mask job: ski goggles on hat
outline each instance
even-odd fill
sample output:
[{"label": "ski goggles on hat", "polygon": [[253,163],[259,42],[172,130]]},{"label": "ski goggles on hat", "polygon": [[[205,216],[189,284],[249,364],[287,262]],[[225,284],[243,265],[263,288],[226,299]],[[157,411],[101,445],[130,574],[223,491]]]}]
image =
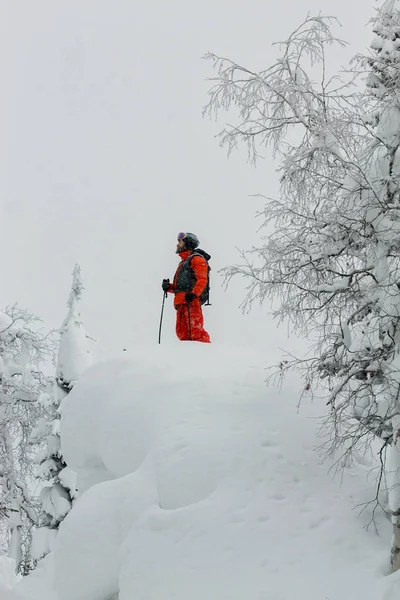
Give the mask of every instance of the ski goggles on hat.
[{"label": "ski goggles on hat", "polygon": [[178,241],[183,240],[186,238],[187,234],[183,232],[179,232],[181,233],[178,233],[177,239]]}]

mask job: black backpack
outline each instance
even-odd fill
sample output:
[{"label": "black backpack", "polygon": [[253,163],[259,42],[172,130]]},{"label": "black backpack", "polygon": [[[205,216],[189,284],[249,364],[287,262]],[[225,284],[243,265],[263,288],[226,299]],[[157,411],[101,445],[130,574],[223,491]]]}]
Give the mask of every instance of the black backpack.
[{"label": "black backpack", "polygon": [[211,305],[209,301],[210,295],[210,274],[211,268],[208,263],[211,257],[208,253],[198,248],[193,251],[189,258],[189,262],[194,256],[198,255],[202,256],[207,262],[208,267],[207,278],[207,282],[206,286],[200,296],[200,301],[201,305]]}]

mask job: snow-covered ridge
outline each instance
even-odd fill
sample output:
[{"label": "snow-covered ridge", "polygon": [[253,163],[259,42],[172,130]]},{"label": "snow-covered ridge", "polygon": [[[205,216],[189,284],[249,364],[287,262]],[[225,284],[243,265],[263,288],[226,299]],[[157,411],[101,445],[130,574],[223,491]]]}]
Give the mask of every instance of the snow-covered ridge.
[{"label": "snow-covered ridge", "polygon": [[61,433],[63,452],[69,466],[76,471],[81,495],[61,526],[53,552],[16,589],[29,600],[195,600],[291,600],[354,599],[355,590],[366,600],[381,598],[383,585],[377,567],[386,554],[390,524],[383,523],[385,535],[380,539],[363,527],[371,516],[367,511],[359,520],[353,506],[370,498],[358,496],[368,470],[363,464],[353,470],[343,486],[328,473],[328,465],[322,464],[315,450],[316,415],[325,408],[305,405],[299,414],[296,409],[297,393],[288,387],[280,394],[266,387],[264,358],[248,349],[188,343],[170,348],[163,345],[89,368],[62,405]]}]

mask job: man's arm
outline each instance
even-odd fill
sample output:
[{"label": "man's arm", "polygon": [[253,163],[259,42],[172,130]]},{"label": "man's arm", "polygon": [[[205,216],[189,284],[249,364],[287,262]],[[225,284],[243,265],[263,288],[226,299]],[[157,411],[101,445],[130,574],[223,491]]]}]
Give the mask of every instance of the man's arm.
[{"label": "man's arm", "polygon": [[207,284],[208,278],[208,264],[206,260],[202,257],[197,255],[192,258],[191,265],[195,274],[196,280],[195,285],[193,289],[193,293],[198,297],[199,297],[205,288]]}]

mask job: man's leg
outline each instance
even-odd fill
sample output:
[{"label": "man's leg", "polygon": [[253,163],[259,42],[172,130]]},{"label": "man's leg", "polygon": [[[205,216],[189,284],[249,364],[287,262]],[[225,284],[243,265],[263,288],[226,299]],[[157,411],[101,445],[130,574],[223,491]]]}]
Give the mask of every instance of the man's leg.
[{"label": "man's leg", "polygon": [[190,314],[190,328],[189,335],[191,332],[191,338],[193,341],[197,341],[206,343],[210,343],[210,337],[208,333],[204,328],[204,320],[200,300],[196,298],[189,306]]},{"label": "man's leg", "polygon": [[178,338],[182,341],[186,340],[190,340],[188,313],[187,304],[178,305],[176,309],[176,334]]}]

